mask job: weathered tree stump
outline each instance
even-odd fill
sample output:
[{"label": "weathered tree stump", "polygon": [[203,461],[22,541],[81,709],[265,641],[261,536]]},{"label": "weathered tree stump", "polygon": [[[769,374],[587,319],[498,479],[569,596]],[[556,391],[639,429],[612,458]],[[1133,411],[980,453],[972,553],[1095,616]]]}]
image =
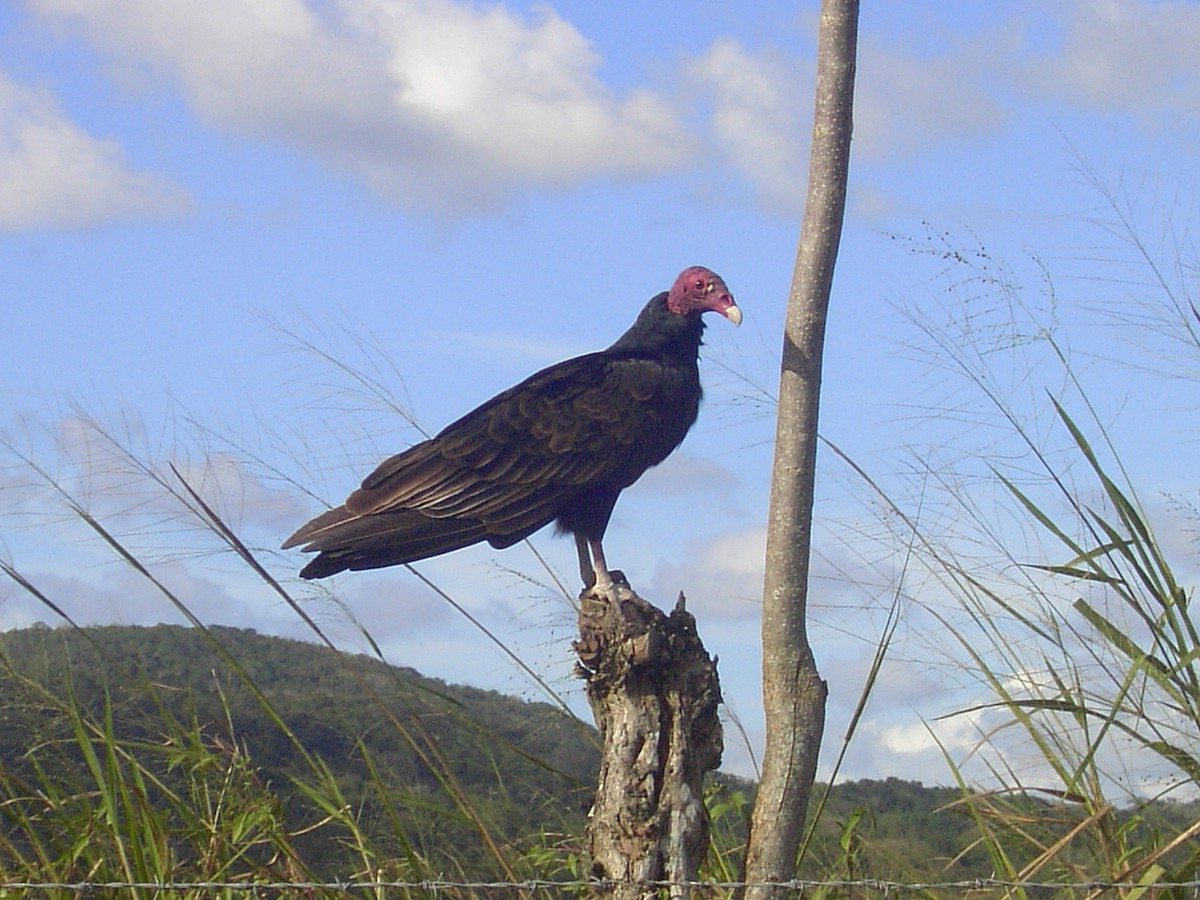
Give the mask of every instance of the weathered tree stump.
[{"label": "weathered tree stump", "polygon": [[[708,846],[708,819],[703,796],[705,773],[719,765],[723,744],[717,708],[721,698],[716,668],[697,635],[694,617],[685,610],[683,594],[670,616],[635,594],[620,578],[611,598],[585,593],[581,600],[577,674],[587,681],[586,693],[603,741],[598,786],[585,838],[591,875],[601,881],[592,896],[628,900],[657,897],[659,890],[647,882],[694,882]],[[687,888],[673,888],[671,897],[688,897]]]}]

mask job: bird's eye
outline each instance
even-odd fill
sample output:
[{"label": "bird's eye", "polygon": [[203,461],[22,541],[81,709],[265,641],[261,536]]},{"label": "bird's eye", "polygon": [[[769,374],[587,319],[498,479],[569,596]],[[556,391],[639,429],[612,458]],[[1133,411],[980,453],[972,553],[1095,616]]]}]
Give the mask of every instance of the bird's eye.
[{"label": "bird's eye", "polygon": [[695,283],[695,288],[698,290],[704,290],[704,282],[698,279]]}]

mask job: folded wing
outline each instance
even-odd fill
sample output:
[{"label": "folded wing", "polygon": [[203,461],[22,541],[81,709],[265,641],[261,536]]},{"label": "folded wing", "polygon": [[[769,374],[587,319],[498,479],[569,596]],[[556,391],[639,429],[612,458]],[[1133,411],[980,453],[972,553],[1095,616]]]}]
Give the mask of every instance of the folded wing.
[{"label": "folded wing", "polygon": [[676,447],[694,418],[697,400],[680,412],[679,395],[686,392],[686,376],[655,360],[616,357],[602,352],[575,358],[543,370],[492,399],[445,428],[440,434],[384,461],[343,504],[304,525],[283,545],[321,553],[300,572],[306,578],[322,577],[346,569],[367,569],[416,561],[486,540],[499,549],[516,543],[562,515],[579,498],[596,491],[614,496]]}]

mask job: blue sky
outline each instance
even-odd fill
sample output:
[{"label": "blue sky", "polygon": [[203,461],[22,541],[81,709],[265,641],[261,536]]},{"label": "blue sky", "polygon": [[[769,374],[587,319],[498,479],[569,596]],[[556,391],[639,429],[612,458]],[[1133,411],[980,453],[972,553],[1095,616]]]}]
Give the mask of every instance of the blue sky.
[{"label": "blue sky", "polygon": [[[420,437],[404,418],[323,355],[376,378],[430,432],[542,365],[608,344],[685,265],[706,264],[725,277],[746,316],[742,328],[711,322],[702,366],[708,394],[700,422],[679,453],[622,498],[605,546],[643,594],[666,606],[683,589],[721,666],[725,697],[758,747],[758,611],[778,346],[805,185],[817,3],[471,4],[449,0],[224,0],[199,4],[158,0],[21,0],[0,7],[0,332],[9,337],[0,370],[0,428],[10,449],[0,480],[0,548],[83,622],[174,622],[178,615],[77,529],[18,457],[27,455],[95,507],[175,584],[204,620],[303,637],[295,616],[219,554],[94,429],[100,426],[137,459],[190,472],[282,578],[302,562],[273,548],[325,501],[339,501],[379,459]],[[1114,329],[1112,316],[1153,280],[1120,235],[1097,180],[1152,229],[1155,252],[1186,241],[1200,113],[1200,3],[1062,2],[863,4],[850,204],[830,318],[821,430],[903,497],[916,459],[974,460],[992,444],[979,401],[925,355],[913,317],[958,323],[962,308],[996,298],[997,277],[971,284],[931,246],[980,247],[1045,311],[1042,267],[1054,274],[1054,319],[1069,331],[1104,402],[1102,412],[1151,494],[1191,490],[1185,393],[1142,393],[1142,373],[1120,362],[1176,358],[1147,328]],[[893,593],[909,598],[896,651],[843,774],[948,780],[922,724],[965,701],[922,608],[924,595],[900,579],[897,548],[851,540],[881,526],[860,485],[827,453],[820,473],[822,531],[813,616],[817,654],[831,686],[830,741],[840,739]],[[393,660],[442,678],[537,695],[487,640],[408,574],[345,575],[327,589],[293,585],[346,646],[359,646],[348,608]],[[464,551],[421,567],[583,707],[569,664],[572,614],[526,549]],[[0,627],[15,627],[46,615],[16,587],[0,587]],[[535,543],[573,589],[573,546],[546,533]],[[1007,374],[1037,410],[1042,381],[1013,361]],[[749,753],[731,738],[727,766],[750,773]],[[969,733],[943,732],[956,750],[970,750]]]}]

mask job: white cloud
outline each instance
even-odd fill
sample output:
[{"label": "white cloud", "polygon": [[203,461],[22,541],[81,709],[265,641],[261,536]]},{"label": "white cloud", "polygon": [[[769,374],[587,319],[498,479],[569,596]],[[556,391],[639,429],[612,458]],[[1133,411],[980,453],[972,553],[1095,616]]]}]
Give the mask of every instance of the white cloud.
[{"label": "white cloud", "polygon": [[19,84],[0,72],[0,232],[40,228],[90,228],[120,219],[177,214],[187,206],[186,192],[159,175],[131,170],[120,145],[115,140],[92,137],[68,119],[48,90]]},{"label": "white cloud", "polygon": [[868,35],[860,46],[856,102],[855,152],[863,159],[881,160],[912,155],[946,143],[988,140],[1016,120],[1030,117],[1029,100],[1045,105],[1060,119],[1064,103],[1088,113],[1130,113],[1143,124],[1176,131],[1200,110],[1200,58],[1194,50],[1200,42],[1200,7],[1193,3],[1146,0],[1078,0],[1072,3],[1017,8],[976,31],[930,36],[926,27],[917,37],[884,43]]},{"label": "white cloud", "polygon": [[1026,71],[1026,84],[1036,93],[1062,96],[1092,111],[1129,112],[1144,118],[1183,113],[1194,116],[1200,109],[1200,58],[1195,51],[1200,42],[1200,8],[1193,3],[1134,0],[1089,0],[1069,5],[1062,24],[1062,39],[1053,54],[1040,55]]},{"label": "white cloud", "polygon": [[904,755],[919,754],[943,748],[953,756],[974,748],[980,741],[979,713],[965,713],[930,722],[917,722],[886,727],[879,730],[879,738],[883,746],[891,753]]},{"label": "white cloud", "polygon": [[306,505],[294,490],[281,486],[276,473],[205,445],[188,447],[185,434],[169,448],[155,442],[162,436],[147,433],[140,419],[128,413],[112,424],[84,415],[68,415],[49,425],[25,422],[22,441],[0,445],[0,466],[7,476],[0,498],[0,551],[22,567],[51,569],[64,559],[71,574],[83,573],[115,559],[112,550],[83,519],[82,508],[143,563],[157,565],[199,561],[213,573],[243,572],[244,567],[195,507],[172,469],[177,470],[229,527],[269,562],[284,533],[302,520]]},{"label": "white cloud", "polygon": [[[461,213],[490,208],[522,190],[571,188],[596,178],[639,179],[716,161],[711,185],[720,185],[730,170],[739,173],[764,209],[792,217],[800,213],[806,184],[812,86],[812,58],[719,37],[682,68],[683,88],[700,102],[687,117],[661,92],[641,87],[616,92],[599,77],[604,58],[584,35],[548,5],[523,14],[501,3],[482,5],[446,0],[220,0],[201,4],[135,0],[30,0],[31,8],[48,21],[75,29],[106,53],[126,78],[176,82],[199,118],[222,131],[290,145],[353,177],[398,206]],[[972,32],[933,34],[929,21],[886,43],[868,31],[860,44],[854,152],[857,160],[885,163],[926,153],[944,144],[988,141],[1027,112],[1029,98],[1097,110],[1129,112],[1161,126],[1200,108],[1200,8],[1189,3],[1105,0],[1057,5],[1049,16],[1019,6]],[[162,196],[146,178],[125,172],[125,200],[135,210]],[[109,168],[110,178],[88,177],[86,185],[113,184],[119,148],[78,135]],[[889,200],[860,182],[856,190],[866,204],[887,210]],[[87,218],[89,203],[60,204],[61,214]]]},{"label": "white cloud", "polygon": [[198,493],[206,504],[220,515],[224,522],[237,530],[254,525],[274,525],[300,514],[300,502],[294,493],[282,490],[265,482],[261,473],[255,473],[245,461],[228,452],[213,451],[200,458],[187,457],[172,461],[189,488]]},{"label": "white cloud", "polygon": [[[1021,7],[990,20],[976,31],[937,31],[938,23],[920,22],[920,31],[881,38],[868,30],[860,40],[855,98],[854,160],[883,165],[911,160],[952,144],[973,146],[997,138],[1016,121],[1031,116],[1030,99],[1061,117],[1064,103],[1087,112],[1129,113],[1158,131],[1179,132],[1200,110],[1200,6],[1190,3],[1137,0],[1089,0],[1037,10],[1036,18]],[[743,175],[766,210],[794,216],[802,210],[806,184],[813,84],[812,61],[768,48],[749,48],[732,38],[720,38],[686,68],[689,83],[711,107],[711,152]],[[875,215],[890,211],[895,200],[859,179],[854,180],[857,207]]]},{"label": "white cloud", "polygon": [[771,52],[752,53],[736,40],[725,38],[714,41],[708,51],[687,66],[688,78],[709,97],[712,107],[711,136],[718,154],[743,174],[754,188],[758,200],[769,209],[791,215],[801,209],[807,180],[807,144],[811,120],[800,112],[811,105],[811,79],[796,61]]},{"label": "white cloud", "polygon": [[527,22],[501,5],[474,8],[443,0],[397,3],[380,0],[357,0],[345,7],[358,29],[383,42],[396,105],[444,128],[453,143],[466,151],[483,150],[481,163],[517,178],[553,184],[571,183],[593,172],[652,174],[678,162],[682,143],[676,140],[673,117],[665,102],[650,92],[636,89],[623,99],[614,98],[594,73],[603,60],[578,31],[547,6],[541,7],[534,22]]},{"label": "white cloud", "polygon": [[[813,62],[770,49],[750,50],[734,39],[721,38],[687,68],[688,77],[712,105],[711,133],[715,152],[750,181],[758,202],[771,211],[795,217],[803,210],[812,122]],[[905,157],[947,141],[977,140],[993,134],[1007,122],[1007,114],[987,90],[988,76],[1002,47],[1013,46],[1006,33],[996,33],[986,41],[961,41],[940,55],[933,56],[867,39],[860,46],[855,100],[854,157],[880,162]]]},{"label": "white cloud", "polygon": [[877,40],[865,41],[861,50],[855,101],[854,153],[868,161],[885,161],[908,157],[949,142],[969,142],[988,138],[1005,126],[1010,116],[993,94],[997,82],[989,76],[1002,55],[1006,66],[1012,61],[1000,48],[1013,48],[1007,30],[991,33],[987,41],[962,40],[942,54],[930,56],[902,46],[886,45]]},{"label": "white cloud", "polygon": [[667,496],[694,497],[701,492],[713,492],[731,495],[737,489],[739,482],[737,474],[728,467],[711,459],[695,456],[684,450],[677,450],[660,465],[650,469],[638,481],[639,489]]},{"label": "white cloud", "polygon": [[453,211],[487,206],[520,187],[571,186],[593,177],[644,177],[677,165],[687,153],[670,110],[660,97],[640,89],[616,97],[595,74],[601,60],[582,35],[547,6],[526,19],[502,5],[479,7],[442,0],[347,0],[318,7],[299,0],[215,0],[203,4],[134,0],[34,0],[33,8],[42,15],[70,23],[133,70],[142,64],[177,79],[191,105],[205,121],[236,133],[285,141],[360,177],[385,196],[402,206],[429,205]]},{"label": "white cloud", "polygon": [[[42,593],[78,625],[111,624],[150,625],[162,622],[186,624],[188,620],[171,602],[166,595],[146,578],[114,558],[111,563],[65,574],[23,566],[18,570]],[[205,623],[226,624],[241,627],[253,626],[273,631],[287,631],[295,616],[277,605],[269,611],[261,607],[271,599],[261,590],[255,591],[242,585],[233,591],[210,573],[196,572],[178,561],[154,565],[154,576],[190,611]],[[56,626],[63,622],[55,613],[25,591],[13,587],[0,598],[0,629],[26,627],[37,620]]]},{"label": "white cloud", "polygon": [[720,535],[710,540],[690,543],[686,549],[686,559],[681,565],[663,564],[656,571],[649,591],[643,591],[645,596],[668,598],[674,596],[681,586],[687,586],[687,606],[701,621],[717,619],[731,620],[755,618],[760,614],[765,545],[765,527],[754,527]]}]

